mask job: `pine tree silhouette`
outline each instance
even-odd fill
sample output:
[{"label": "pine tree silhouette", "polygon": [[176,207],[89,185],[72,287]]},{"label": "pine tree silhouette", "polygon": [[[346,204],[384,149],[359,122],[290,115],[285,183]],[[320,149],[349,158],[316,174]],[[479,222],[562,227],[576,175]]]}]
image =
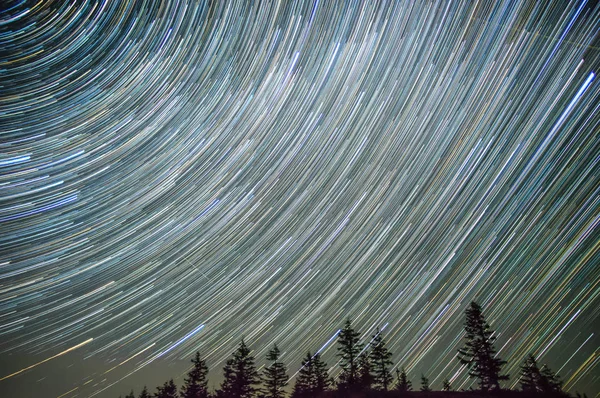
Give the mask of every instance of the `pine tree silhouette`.
[{"label": "pine tree silhouette", "polygon": [[329,390],[333,383],[332,379],[329,377],[328,372],[327,365],[321,358],[320,353],[316,353],[313,357],[312,361],[314,370],[314,394],[317,395]]},{"label": "pine tree silhouette", "polygon": [[421,377],[421,386],[420,391],[423,392],[431,392],[431,390],[429,386],[429,382],[428,378],[423,375]]},{"label": "pine tree silhouette", "polygon": [[521,388],[525,392],[541,392],[541,380],[542,376],[535,359],[533,355],[529,354],[520,368],[521,372],[520,380]]},{"label": "pine tree silhouette", "polygon": [[158,398],[176,398],[178,397],[176,384],[175,386],[173,379],[171,379],[167,382],[165,382],[163,386],[161,386],[157,387],[157,392],[155,393],[155,397]]},{"label": "pine tree silhouette", "polygon": [[285,396],[284,388],[287,384],[288,377],[286,373],[286,368],[284,364],[279,361],[280,351],[276,345],[267,353],[267,361],[273,361],[273,363],[264,369],[263,382],[265,386],[264,391],[264,398],[281,398]]},{"label": "pine tree silhouette", "polygon": [[378,327],[371,343],[371,360],[374,376],[374,383],[379,390],[387,391],[393,381],[393,377],[390,371],[391,364],[393,364],[391,360],[392,354],[387,349],[382,335]]},{"label": "pine tree silhouette", "polygon": [[293,389],[292,396],[294,398],[301,398],[311,396],[314,392],[314,384],[315,377],[314,372],[315,372],[313,360],[312,356],[309,351],[306,356],[302,361],[301,367],[296,378],[296,382]]},{"label": "pine tree silhouette", "polygon": [[151,396],[149,392],[148,391],[146,386],[144,386],[138,398],[151,398]]},{"label": "pine tree silhouette", "polygon": [[208,387],[208,378],[207,380],[208,370],[205,361],[200,358],[200,353],[196,351],[195,358],[191,360],[193,367],[188,373],[188,377],[184,379],[185,384],[182,386],[181,395],[182,398],[209,398]]},{"label": "pine tree silhouette", "polygon": [[339,377],[338,387],[342,390],[355,389],[358,387],[359,380],[358,367],[358,357],[363,347],[359,340],[360,333],[356,332],[352,327],[350,319],[347,319],[343,328],[340,332],[338,338],[338,355],[340,358],[340,364],[342,371]]},{"label": "pine tree silhouette", "polygon": [[447,378],[443,380],[442,391],[448,392],[452,391],[452,388],[449,380]]},{"label": "pine tree silhouette", "polygon": [[368,352],[364,352],[359,356],[358,363],[358,372],[359,380],[358,384],[361,390],[366,390],[371,389],[374,381],[374,378],[372,374],[372,367],[369,354]]},{"label": "pine tree silhouette", "polygon": [[544,393],[562,393],[562,383],[557,375],[553,372],[551,370],[548,366],[544,364],[541,370],[541,388]]},{"label": "pine tree silhouette", "polygon": [[407,392],[412,391],[412,384],[408,378],[404,368],[402,368],[400,372],[397,368],[396,371],[397,379],[396,390],[400,392]]},{"label": "pine tree silhouette", "polygon": [[312,355],[309,351],[302,362],[302,366],[299,371],[293,391],[292,398],[314,397],[328,390],[332,383],[327,372],[327,365],[322,361],[319,353]]},{"label": "pine tree silhouette", "polygon": [[[188,373],[181,391],[181,398],[284,398],[286,394],[284,390],[288,380],[285,364],[280,361],[280,350],[275,344],[265,357],[272,363],[264,368],[262,378],[258,374],[251,351],[242,339],[238,348],[223,369],[224,379],[219,390],[212,396],[208,391],[208,368],[197,351],[192,361],[193,367]],[[368,350],[361,351],[363,347],[359,339],[360,333],[354,330],[348,318],[338,337],[338,354],[342,370],[338,385],[341,391],[325,394],[325,397],[372,397],[373,392],[368,390],[374,385],[380,390],[386,391],[393,382],[389,367],[392,363],[380,330],[376,330]],[[473,301],[465,312],[465,346],[459,350],[457,357],[469,370],[470,377],[479,379],[479,387],[483,393],[500,389],[499,381],[507,380],[508,376],[500,374],[505,361],[498,358],[494,347],[495,337],[478,304]],[[534,355],[528,354],[520,368],[521,372],[519,380],[523,392],[540,396],[564,398],[571,396],[562,391],[562,381],[546,364],[539,368]],[[309,351],[302,362],[291,398],[318,398],[335,383],[329,376],[327,367],[318,353],[313,356]],[[137,398],[179,398],[177,387],[172,379],[158,387],[154,395],[150,395],[145,385]],[[389,396],[403,396],[415,394],[402,394],[412,391],[412,383],[408,379],[405,369],[396,369],[397,382],[395,388],[396,392]],[[429,379],[422,374],[420,391],[427,393],[432,391],[429,385]],[[449,379],[443,379],[442,391],[452,391]],[[263,379],[265,385],[260,394],[257,386]],[[124,397],[135,398],[134,390]],[[438,395],[434,393],[425,395]]]},{"label": "pine tree silhouette", "polygon": [[256,394],[257,390],[254,386],[259,384],[259,376],[256,370],[254,357],[250,354],[250,350],[242,339],[241,343],[231,359],[229,359],[223,369],[224,379],[221,385],[221,389],[217,393],[217,397],[238,398],[251,398]]},{"label": "pine tree silhouette", "polygon": [[459,350],[458,360],[469,368],[469,377],[479,379],[479,386],[481,391],[486,391],[500,389],[499,381],[504,380],[508,380],[508,376],[501,374],[501,368],[506,362],[496,357],[496,352],[493,345],[495,338],[491,330],[482,313],[481,308],[477,303],[472,302],[466,311],[465,334],[465,346]]}]

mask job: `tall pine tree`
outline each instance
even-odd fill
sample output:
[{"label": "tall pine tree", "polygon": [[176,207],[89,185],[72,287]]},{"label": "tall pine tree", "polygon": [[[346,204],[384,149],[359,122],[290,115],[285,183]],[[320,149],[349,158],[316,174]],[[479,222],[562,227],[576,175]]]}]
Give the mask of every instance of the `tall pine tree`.
[{"label": "tall pine tree", "polygon": [[340,332],[338,338],[338,355],[340,358],[340,364],[342,371],[339,377],[338,385],[341,390],[350,390],[357,389],[359,383],[358,362],[358,358],[363,346],[362,345],[359,340],[360,333],[354,330],[352,327],[350,319],[347,319],[343,328]]},{"label": "tall pine tree", "polygon": [[196,352],[195,357],[191,360],[193,364],[192,369],[188,372],[188,376],[185,380],[185,384],[182,388],[181,395],[182,398],[209,398],[208,387],[208,378],[207,380],[208,370],[205,361],[200,358],[199,352]]},{"label": "tall pine tree", "polygon": [[328,390],[331,384],[331,380],[328,375],[327,370],[327,365],[321,359],[319,353],[312,355],[309,351],[302,362],[302,366],[299,371],[293,391],[292,398],[296,398],[315,397]]},{"label": "tall pine tree", "polygon": [[465,334],[465,346],[459,350],[458,358],[462,365],[466,365],[469,370],[469,377],[479,379],[479,386],[481,391],[486,391],[500,389],[499,381],[508,380],[508,376],[501,374],[501,368],[506,362],[496,357],[496,352],[494,346],[495,338],[491,329],[485,319],[480,306],[476,302],[472,302],[466,311]]},{"label": "tall pine tree", "polygon": [[255,358],[251,355],[251,351],[242,339],[241,343],[231,359],[228,360],[223,370],[224,375],[224,379],[221,385],[221,389],[217,393],[218,397],[235,398],[253,398],[258,390],[255,386],[259,384],[259,376],[255,364]]},{"label": "tall pine tree", "polygon": [[312,361],[313,363],[314,385],[314,389],[313,391],[315,395],[318,395],[325,391],[329,390],[333,383],[332,379],[329,377],[328,372],[327,364],[321,359],[320,353],[316,353],[313,357]]},{"label": "tall pine tree", "polygon": [[175,386],[173,379],[168,380],[170,381],[164,383],[163,386],[161,386],[157,387],[157,391],[155,394],[155,398],[176,398],[178,397],[176,384]]},{"label": "tall pine tree", "polygon": [[453,391],[449,380],[447,378],[443,380],[442,387],[442,391],[447,392]]},{"label": "tall pine tree", "polygon": [[521,385],[521,389],[525,392],[551,394],[558,394],[562,393],[562,384],[558,377],[553,373],[547,365],[545,365],[540,369],[535,358],[532,354],[529,354],[520,368],[521,369],[521,373],[519,381]]},{"label": "tall pine tree", "polygon": [[562,382],[558,376],[546,365],[544,364],[541,370],[541,383],[542,391],[546,393],[558,393],[558,394],[562,393]]},{"label": "tall pine tree", "polygon": [[392,354],[388,350],[380,330],[378,328],[373,338],[371,345],[371,352],[370,354],[374,377],[374,383],[377,388],[386,392],[393,382],[393,378],[390,371],[392,363],[391,358]]},{"label": "tall pine tree", "polygon": [[534,357],[531,353],[525,360],[523,364],[520,368],[521,372],[520,380],[521,388],[524,392],[531,392],[535,393],[541,391],[541,373]]},{"label": "tall pine tree", "polygon": [[407,392],[412,391],[412,384],[410,380],[409,381],[406,372],[404,368],[402,368],[400,372],[397,368],[396,371],[397,379],[396,390],[400,392]]},{"label": "tall pine tree", "polygon": [[309,351],[306,356],[302,361],[301,367],[298,373],[292,394],[292,398],[302,398],[310,396],[313,394],[314,382],[314,367],[312,355]]},{"label": "tall pine tree", "polygon": [[359,378],[359,382],[358,384],[361,390],[367,390],[371,389],[374,382],[374,379],[372,373],[372,366],[368,352],[364,352],[359,356],[358,364],[359,370],[358,369]]},{"label": "tall pine tree", "polygon": [[423,392],[431,392],[431,390],[429,386],[429,380],[426,376],[422,375],[421,378],[421,386],[420,391]]},{"label": "tall pine tree", "polygon": [[138,398],[151,398],[151,396],[149,392],[148,391],[146,386],[144,386]]},{"label": "tall pine tree", "polygon": [[285,364],[279,361],[280,351],[276,345],[267,353],[267,360],[272,362],[272,364],[265,368],[263,376],[264,392],[265,398],[282,398],[285,394],[284,389],[287,384],[288,377],[286,373],[286,369]]}]

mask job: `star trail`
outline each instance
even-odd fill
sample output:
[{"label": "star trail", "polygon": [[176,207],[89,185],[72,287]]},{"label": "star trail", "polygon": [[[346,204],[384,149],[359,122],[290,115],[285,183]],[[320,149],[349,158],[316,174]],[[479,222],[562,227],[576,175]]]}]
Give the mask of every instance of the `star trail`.
[{"label": "star trail", "polygon": [[70,1],[3,1],[0,13],[0,388],[11,396],[113,397],[146,384],[151,389],[171,377],[180,383],[197,349],[206,359],[216,384],[224,362],[243,336],[261,363],[275,341],[291,374],[296,373],[306,352],[319,350],[336,375],[335,337],[348,316],[367,343],[377,327],[382,328],[396,367],[404,367],[413,381],[425,373],[436,390],[447,377],[457,389],[473,385],[455,357],[463,335],[464,310],[472,299],[480,303],[498,338],[496,346],[512,379],[505,386],[517,387],[520,364],[529,352],[558,372],[568,392],[600,392],[600,7],[593,1],[275,1],[256,4],[246,1]]}]

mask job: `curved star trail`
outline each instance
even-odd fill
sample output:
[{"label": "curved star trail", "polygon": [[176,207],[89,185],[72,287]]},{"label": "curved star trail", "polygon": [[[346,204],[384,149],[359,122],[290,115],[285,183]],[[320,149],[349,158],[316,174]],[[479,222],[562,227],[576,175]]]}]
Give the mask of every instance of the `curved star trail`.
[{"label": "curved star trail", "polygon": [[348,316],[367,341],[377,326],[383,328],[396,366],[404,366],[412,379],[427,374],[436,389],[447,376],[455,388],[468,388],[471,384],[454,355],[461,344],[463,313],[471,299],[480,302],[498,338],[497,346],[516,387],[520,362],[530,352],[559,373],[568,391],[596,393],[600,390],[600,155],[599,8],[590,2],[374,2],[272,2],[256,7],[245,1],[207,3],[177,0],[125,2],[7,2],[0,18],[0,388],[21,396],[114,396],[145,384],[152,388],[172,376],[179,384],[196,349],[206,356],[216,385],[219,370],[243,335],[262,363],[268,347],[277,341],[292,375],[307,350],[320,350],[336,375],[335,334]]}]

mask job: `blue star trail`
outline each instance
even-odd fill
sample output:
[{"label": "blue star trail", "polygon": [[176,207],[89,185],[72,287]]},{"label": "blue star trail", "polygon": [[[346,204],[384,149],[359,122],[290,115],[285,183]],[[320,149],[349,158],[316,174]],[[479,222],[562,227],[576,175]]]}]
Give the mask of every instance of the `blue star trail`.
[{"label": "blue star trail", "polygon": [[377,327],[382,328],[396,367],[404,367],[412,380],[426,374],[435,390],[447,377],[457,390],[474,385],[455,357],[463,335],[464,310],[472,299],[480,303],[497,337],[499,356],[507,361],[508,387],[518,386],[519,366],[529,352],[558,372],[568,392],[600,392],[600,7],[592,1],[335,1],[211,2],[177,0],[169,1],[3,1],[0,13],[0,388],[11,396],[113,397],[146,384],[152,389],[172,376],[180,384],[197,349],[205,357],[216,384],[223,365],[243,336],[261,365],[268,349],[276,342],[292,375],[307,352],[319,351],[336,376],[335,336],[348,316],[367,343]]}]

